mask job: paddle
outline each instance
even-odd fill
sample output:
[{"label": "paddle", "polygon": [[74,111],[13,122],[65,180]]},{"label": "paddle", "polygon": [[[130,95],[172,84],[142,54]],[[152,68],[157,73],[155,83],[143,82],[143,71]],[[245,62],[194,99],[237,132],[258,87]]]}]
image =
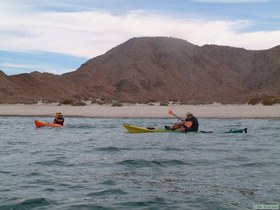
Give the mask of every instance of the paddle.
[{"label": "paddle", "polygon": [[169,116],[170,115],[171,115],[175,116],[178,120],[172,127],[168,126],[165,126],[165,129],[170,130],[172,130],[170,129],[174,127],[173,126],[177,124],[180,119],[183,123],[185,121],[181,119],[181,118],[174,114],[172,110],[170,108],[168,111]]},{"label": "paddle", "polygon": [[175,117],[179,120],[173,125],[177,124],[177,123],[180,119],[185,125],[186,126],[189,128],[192,126],[192,122],[191,121],[187,121],[187,122],[179,117],[175,114],[173,112],[170,108],[168,111],[169,116],[170,115],[176,116]]},{"label": "paddle", "polygon": [[169,109],[168,112],[169,116],[170,115],[176,116],[175,117],[183,122],[185,122],[185,121],[176,115],[175,115],[171,109]]}]

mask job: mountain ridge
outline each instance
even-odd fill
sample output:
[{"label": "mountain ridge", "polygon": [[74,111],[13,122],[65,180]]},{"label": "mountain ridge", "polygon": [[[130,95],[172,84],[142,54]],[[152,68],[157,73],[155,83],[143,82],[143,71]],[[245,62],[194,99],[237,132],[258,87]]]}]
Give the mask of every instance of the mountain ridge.
[{"label": "mountain ridge", "polygon": [[[209,45],[198,46],[181,39],[162,37],[141,37],[131,39],[111,49],[104,54],[88,60],[75,71],[59,75],[36,72],[11,76],[4,76],[0,73],[0,82],[5,80],[6,88],[14,94],[6,94],[6,89],[0,96],[0,103],[12,103],[18,100],[18,95],[20,95],[20,101],[57,101],[67,99],[76,100],[102,98],[108,100],[116,100],[124,102],[139,102],[143,103],[151,101],[178,101],[189,104],[222,103],[246,103],[253,97],[261,95],[280,95],[280,45],[268,50],[253,51],[244,49],[225,46]],[[18,94],[16,87],[20,88],[25,94]]]}]

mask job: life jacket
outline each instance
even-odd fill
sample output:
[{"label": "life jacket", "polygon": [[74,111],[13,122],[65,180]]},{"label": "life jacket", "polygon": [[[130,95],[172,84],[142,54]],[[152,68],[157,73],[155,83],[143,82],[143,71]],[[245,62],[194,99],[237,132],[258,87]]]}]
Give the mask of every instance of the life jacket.
[{"label": "life jacket", "polygon": [[192,126],[193,122],[191,121],[187,121],[183,124],[188,128],[190,128]]}]

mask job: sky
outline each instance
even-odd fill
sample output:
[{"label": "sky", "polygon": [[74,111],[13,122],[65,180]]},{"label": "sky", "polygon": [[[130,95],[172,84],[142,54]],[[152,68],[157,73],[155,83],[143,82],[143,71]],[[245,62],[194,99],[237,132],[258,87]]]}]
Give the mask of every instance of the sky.
[{"label": "sky", "polygon": [[0,68],[6,75],[11,75],[36,71],[58,74],[74,71],[88,60],[100,55],[134,37],[151,37],[160,36],[180,38],[199,46],[210,44],[244,48],[250,50],[264,50],[280,45],[280,0],[274,0],[78,0],[0,0]]}]

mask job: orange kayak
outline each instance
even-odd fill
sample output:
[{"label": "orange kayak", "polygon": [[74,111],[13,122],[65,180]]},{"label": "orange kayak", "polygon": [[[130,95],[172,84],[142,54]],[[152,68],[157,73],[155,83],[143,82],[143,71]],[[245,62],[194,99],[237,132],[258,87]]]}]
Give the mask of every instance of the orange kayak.
[{"label": "orange kayak", "polygon": [[34,122],[36,127],[38,128],[41,127],[63,127],[63,125],[53,123],[38,121],[40,120],[35,120]]}]

